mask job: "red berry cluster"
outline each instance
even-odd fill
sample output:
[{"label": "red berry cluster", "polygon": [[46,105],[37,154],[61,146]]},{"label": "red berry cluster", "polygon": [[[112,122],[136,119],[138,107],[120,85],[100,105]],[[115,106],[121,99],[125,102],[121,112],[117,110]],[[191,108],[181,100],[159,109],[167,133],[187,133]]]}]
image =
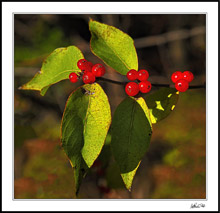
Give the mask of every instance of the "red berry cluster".
[{"label": "red berry cluster", "polygon": [[[104,75],[105,73],[105,67],[101,64],[97,64],[93,65],[93,63],[84,59],[80,59],[77,63],[78,68],[83,72],[82,79],[85,84],[94,83],[96,79],[96,77],[100,77]],[[78,81],[79,77],[76,73],[70,73],[69,78],[72,83],[74,83]]]},{"label": "red berry cluster", "polygon": [[193,76],[192,72],[188,71],[184,71],[183,73],[179,71],[177,71],[172,74],[171,79],[175,84],[175,88],[179,91],[181,92],[185,92],[189,87],[189,82],[191,82],[194,78],[194,74]]},{"label": "red berry cluster", "polygon": [[126,76],[127,76],[128,80],[132,81],[137,80],[141,81],[138,84],[134,82],[130,82],[126,84],[125,91],[129,96],[134,96],[138,94],[139,92],[139,91],[143,93],[148,93],[151,89],[152,86],[150,82],[148,81],[147,80],[149,76],[149,75],[148,71],[143,69],[138,71],[137,71],[133,69],[129,71]]}]

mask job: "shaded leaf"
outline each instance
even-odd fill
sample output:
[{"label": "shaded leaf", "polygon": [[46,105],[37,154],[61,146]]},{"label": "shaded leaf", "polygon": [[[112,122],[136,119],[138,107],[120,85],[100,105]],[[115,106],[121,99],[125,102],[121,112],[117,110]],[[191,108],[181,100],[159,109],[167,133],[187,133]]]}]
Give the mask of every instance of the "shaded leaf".
[{"label": "shaded leaf", "polygon": [[111,134],[109,132],[110,132],[110,128],[109,127],[109,131],[107,135],[106,138],[104,145],[100,154],[98,158],[98,160],[100,160],[103,167],[107,167],[107,166],[109,163],[110,159],[112,156],[111,148],[110,144],[111,140]]},{"label": "shaded leaf", "polygon": [[112,26],[106,25],[93,20],[90,20],[89,24],[89,28],[91,33],[91,37],[90,46],[93,53],[101,59],[108,65],[113,68],[118,72],[124,75],[131,69],[138,69],[138,62],[136,50],[134,46],[134,41],[130,36],[116,28]]},{"label": "shaded leaf", "polygon": [[69,97],[67,101],[61,125],[62,127],[61,131],[62,133],[61,139],[64,150],[70,160],[72,165],[75,169],[75,181],[77,192],[81,182],[89,167],[90,168],[100,153],[105,141],[111,121],[111,115],[109,103],[106,95],[99,84],[95,83],[93,84],[88,84],[84,85],[73,92]]},{"label": "shaded leaf", "polygon": [[148,148],[150,141],[152,130],[148,111],[147,106],[142,98],[135,99],[131,97],[127,97],[125,100],[120,103],[115,112],[112,123],[112,140],[111,142],[113,154],[116,161],[119,166],[122,178],[126,186],[126,188],[130,190],[134,176],[138,167],[139,167],[141,161]]},{"label": "shaded leaf", "polygon": [[176,89],[172,88],[162,88],[152,94],[147,96],[144,98],[148,107],[149,108],[151,121],[152,123],[156,123],[161,120],[165,118],[172,112],[176,105],[178,100],[179,94],[179,93]]},{"label": "shaded leaf", "polygon": [[74,72],[78,74],[82,71],[77,67],[77,61],[80,59],[84,58],[83,54],[81,52],[77,47],[73,46],[68,46],[70,47],[63,48],[59,48],[53,51],[46,59],[43,63],[40,72],[36,73],[32,80],[20,87],[19,89],[30,90],[36,90],[40,91],[41,95],[45,95],[46,92],[49,87],[50,86],[62,80],[70,78],[69,77],[70,72]]},{"label": "shaded leaf", "polygon": [[120,171],[118,165],[115,163],[112,164],[107,168],[106,173],[106,179],[108,187],[112,189],[123,188],[124,186],[124,184],[122,178],[120,174]]}]

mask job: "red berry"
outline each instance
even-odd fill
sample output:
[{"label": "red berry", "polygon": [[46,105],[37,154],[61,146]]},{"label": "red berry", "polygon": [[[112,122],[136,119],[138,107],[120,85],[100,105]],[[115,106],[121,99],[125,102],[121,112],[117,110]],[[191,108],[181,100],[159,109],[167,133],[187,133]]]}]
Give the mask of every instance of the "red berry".
[{"label": "red berry", "polygon": [[142,81],[146,81],[148,79],[149,75],[148,71],[143,69],[141,70],[139,70],[138,73],[138,80]]},{"label": "red berry", "polygon": [[182,72],[178,71],[177,71],[173,73],[171,77],[171,80],[174,82],[172,83],[176,83],[179,79],[182,79]]},{"label": "red berry", "polygon": [[188,81],[184,80],[185,79],[181,79],[179,80],[175,83],[175,87],[178,91],[183,92],[184,92],[188,89],[189,85]]},{"label": "red berry", "polygon": [[94,75],[90,72],[86,72],[85,74],[84,72],[83,78],[82,76],[83,81],[85,84],[94,83],[96,79]]},{"label": "red berry", "polygon": [[132,69],[129,71],[128,70],[126,77],[127,75],[128,80],[134,81],[135,80],[138,78],[138,72],[136,70]]},{"label": "red berry", "polygon": [[70,72],[69,79],[72,83],[76,83],[77,82],[79,78],[78,78],[77,74],[72,72],[71,74]]},{"label": "red berry", "polygon": [[87,60],[85,59],[80,59],[77,63],[78,68],[82,70],[84,70],[86,68],[87,64]]},{"label": "red berry", "polygon": [[92,71],[93,63],[88,61],[85,63],[84,73],[85,72],[91,72]]},{"label": "red berry", "polygon": [[104,75],[105,73],[105,67],[101,64],[95,64],[92,68],[92,72],[96,77],[100,77]]},{"label": "red berry", "polygon": [[143,81],[139,83],[139,88],[142,93],[146,93],[150,92],[152,86],[150,82],[148,81]]},{"label": "red berry", "polygon": [[139,87],[137,83],[133,82],[130,82],[126,84],[125,91],[129,96],[134,96],[138,94],[139,92]]},{"label": "red berry", "polygon": [[184,71],[182,75],[182,78],[189,82],[191,82],[194,78],[194,76],[192,72],[188,71]]}]

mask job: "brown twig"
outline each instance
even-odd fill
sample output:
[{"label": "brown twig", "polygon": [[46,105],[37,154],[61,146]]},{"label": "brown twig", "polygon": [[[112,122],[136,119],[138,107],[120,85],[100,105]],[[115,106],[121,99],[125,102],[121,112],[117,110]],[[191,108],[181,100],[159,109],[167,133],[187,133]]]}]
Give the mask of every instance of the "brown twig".
[{"label": "brown twig", "polygon": [[[121,82],[105,78],[101,77],[97,78],[97,81],[100,81],[98,80],[111,83],[125,86],[128,82]],[[189,89],[193,89],[206,88],[206,84],[205,83],[202,85],[197,85],[189,86]],[[152,86],[159,87],[169,87],[172,85],[168,84],[158,84],[152,83]]]}]

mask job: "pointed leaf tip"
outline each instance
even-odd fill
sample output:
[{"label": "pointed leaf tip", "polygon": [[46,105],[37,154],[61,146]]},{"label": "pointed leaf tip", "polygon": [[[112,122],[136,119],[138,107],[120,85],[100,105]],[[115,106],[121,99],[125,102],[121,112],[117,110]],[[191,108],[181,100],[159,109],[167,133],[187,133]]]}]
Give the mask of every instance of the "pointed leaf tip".
[{"label": "pointed leaf tip", "polygon": [[101,151],[105,141],[111,121],[111,117],[110,106],[106,95],[99,84],[98,83],[94,84],[86,84],[79,88],[74,91],[69,97],[67,101],[62,120],[61,129],[62,137],[61,135],[61,140],[64,150],[71,162],[74,168],[74,172],[76,189],[79,188],[83,178],[86,174],[88,168],[90,168],[96,159],[99,155]]},{"label": "pointed leaf tip", "polygon": [[37,90],[41,92],[41,95],[44,95],[49,87],[50,86],[62,80],[68,79],[71,72],[80,73],[81,71],[77,66],[77,61],[80,59],[84,58],[83,54],[82,53],[77,47],[73,46],[68,46],[70,47],[62,48],[58,48],[53,51],[44,61],[42,65],[41,70],[37,72],[33,78],[27,83],[22,86],[21,85],[21,89],[28,90]]},{"label": "pointed leaf tip", "polygon": [[127,189],[131,189],[133,179],[139,166],[141,161],[149,146],[151,135],[152,129],[149,117],[147,106],[143,98],[139,98],[137,103],[136,99],[128,97],[120,103],[115,112],[113,117],[112,126],[112,139],[111,144],[114,157],[120,169],[121,175]]}]

